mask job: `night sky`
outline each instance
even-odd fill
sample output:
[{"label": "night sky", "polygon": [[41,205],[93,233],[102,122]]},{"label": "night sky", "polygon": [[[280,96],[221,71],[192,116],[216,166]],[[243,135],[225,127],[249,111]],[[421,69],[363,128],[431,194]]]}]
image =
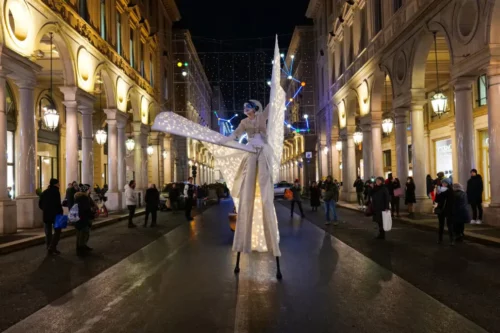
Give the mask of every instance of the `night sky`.
[{"label": "night sky", "polygon": [[272,57],[274,46],[274,36],[278,33],[280,50],[285,53],[296,25],[313,24],[305,15],[309,0],[255,0],[251,1],[235,0],[177,0],[182,19],[173,28],[189,29],[208,78],[212,86],[219,86],[222,93],[224,103],[227,111],[224,116],[230,118],[235,112],[241,113],[243,103],[249,99],[259,99],[264,105],[268,102],[269,88],[266,83],[270,78]]}]

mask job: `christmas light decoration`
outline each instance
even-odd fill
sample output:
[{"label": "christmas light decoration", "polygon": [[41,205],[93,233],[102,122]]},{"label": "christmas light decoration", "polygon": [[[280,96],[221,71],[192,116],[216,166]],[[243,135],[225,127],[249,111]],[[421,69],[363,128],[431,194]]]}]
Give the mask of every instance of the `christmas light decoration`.
[{"label": "christmas light decoration", "polygon": [[182,62],[178,62],[177,65],[178,67],[182,67],[183,63],[182,65]]}]

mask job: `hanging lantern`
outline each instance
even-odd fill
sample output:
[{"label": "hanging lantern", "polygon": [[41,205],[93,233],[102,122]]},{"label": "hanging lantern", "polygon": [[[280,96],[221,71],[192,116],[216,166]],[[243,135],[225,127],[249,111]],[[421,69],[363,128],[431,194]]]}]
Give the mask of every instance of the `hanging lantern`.
[{"label": "hanging lantern", "polygon": [[356,131],[353,135],[353,140],[356,145],[360,145],[362,143],[363,139],[363,134],[360,130]]},{"label": "hanging lantern", "polygon": [[167,151],[165,150],[163,150],[162,155],[163,159],[166,159],[167,157]]},{"label": "hanging lantern", "polygon": [[382,121],[382,129],[384,133],[388,135],[389,134],[392,132],[394,125],[394,123],[392,119],[391,118],[387,118]]},{"label": "hanging lantern", "polygon": [[325,146],[323,150],[323,152],[325,155],[328,154],[329,149],[327,149],[329,148]]},{"label": "hanging lantern", "polygon": [[441,92],[440,88],[439,79],[438,62],[437,53],[437,49],[436,32],[434,32],[435,62],[436,72],[436,76],[437,88],[436,92],[431,99],[431,102],[433,110],[439,118],[442,114],[443,114],[447,112],[447,97]]},{"label": "hanging lantern", "polygon": [[127,139],[125,143],[126,145],[126,147],[128,151],[133,151],[135,147],[135,142],[133,138],[128,138],[130,139]]},{"label": "hanging lantern", "polygon": [[45,127],[51,131],[55,131],[57,129],[59,121],[59,115],[53,104],[50,105],[46,107],[43,107],[44,112],[43,116]]},{"label": "hanging lantern", "polygon": [[147,148],[147,154],[150,156],[152,156],[154,151],[154,149],[152,145],[149,145]]},{"label": "hanging lantern", "polygon": [[337,141],[336,144],[336,150],[340,152],[341,150],[342,152],[342,143],[341,141]]},{"label": "hanging lantern", "polygon": [[98,144],[102,146],[103,145],[106,143],[107,139],[107,132],[101,129],[96,132],[95,137]]}]

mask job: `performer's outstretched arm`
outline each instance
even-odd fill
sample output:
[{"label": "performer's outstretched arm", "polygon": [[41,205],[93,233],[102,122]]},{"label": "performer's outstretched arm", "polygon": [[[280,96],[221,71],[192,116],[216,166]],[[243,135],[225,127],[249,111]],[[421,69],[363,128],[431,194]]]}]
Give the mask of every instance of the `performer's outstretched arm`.
[{"label": "performer's outstretched arm", "polygon": [[232,133],[232,134],[224,138],[219,142],[221,143],[225,143],[236,139],[240,137],[245,131],[245,129],[242,123],[240,123],[238,127]]}]

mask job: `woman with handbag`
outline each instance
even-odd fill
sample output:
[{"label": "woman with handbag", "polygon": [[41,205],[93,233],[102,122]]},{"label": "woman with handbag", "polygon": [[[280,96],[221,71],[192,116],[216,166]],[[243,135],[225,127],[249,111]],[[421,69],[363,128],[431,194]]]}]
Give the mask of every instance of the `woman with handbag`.
[{"label": "woman with handbag", "polygon": [[450,245],[454,245],[454,231],[452,218],[454,202],[454,195],[453,190],[451,186],[451,181],[448,179],[444,179],[440,181],[440,185],[437,189],[436,201],[437,205],[434,210],[434,213],[438,216],[439,226],[438,240],[438,244],[442,243],[444,228],[445,223],[446,223],[448,230],[450,242]]},{"label": "woman with handbag", "polygon": [[376,238],[381,240],[385,239],[385,232],[383,226],[383,212],[388,212],[389,210],[390,197],[389,192],[387,188],[384,184],[384,180],[382,177],[378,177],[375,182],[375,183],[371,192],[371,205],[373,212],[373,221],[377,223],[379,227],[379,234]]},{"label": "woman with handbag", "polygon": [[409,218],[413,218],[414,216],[414,205],[416,202],[416,198],[415,191],[416,189],[414,181],[412,177],[408,177],[406,184],[405,191],[405,204],[408,206]]},{"label": "woman with handbag", "polygon": [[401,184],[398,178],[393,178],[392,183],[393,194],[391,198],[391,215],[394,219],[395,212],[397,217],[400,217],[400,198],[402,195],[402,191]]},{"label": "woman with handbag", "polygon": [[310,202],[312,209],[312,211],[317,211],[317,209],[320,205],[321,194],[321,190],[318,186],[317,182],[313,181],[310,188]]}]

